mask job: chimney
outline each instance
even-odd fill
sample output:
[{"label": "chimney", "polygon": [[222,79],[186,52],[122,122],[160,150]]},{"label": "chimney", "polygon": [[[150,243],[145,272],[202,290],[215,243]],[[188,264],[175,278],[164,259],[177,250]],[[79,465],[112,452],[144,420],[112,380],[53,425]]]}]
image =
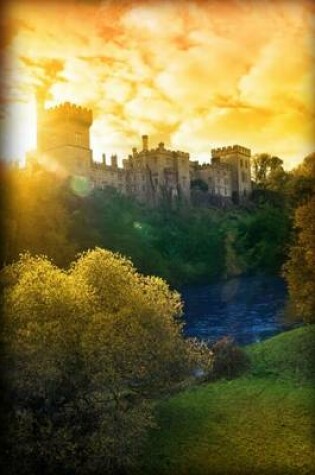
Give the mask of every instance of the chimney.
[{"label": "chimney", "polygon": [[143,147],[143,151],[148,151],[148,137],[147,135],[143,135],[142,138]]},{"label": "chimney", "polygon": [[102,157],[102,161],[103,165],[106,165],[106,156],[103,152]]},{"label": "chimney", "polygon": [[117,155],[112,155],[111,158],[111,164],[112,168],[117,168]]}]

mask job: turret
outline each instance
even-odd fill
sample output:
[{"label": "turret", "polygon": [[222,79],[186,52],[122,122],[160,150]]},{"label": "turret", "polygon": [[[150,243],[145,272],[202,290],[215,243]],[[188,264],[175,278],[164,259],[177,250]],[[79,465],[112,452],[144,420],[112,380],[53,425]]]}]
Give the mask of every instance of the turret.
[{"label": "turret", "polygon": [[148,151],[148,137],[147,135],[143,135],[142,137],[143,151]]},{"label": "turret", "polygon": [[38,149],[43,152],[52,148],[68,146],[82,147],[88,149],[90,148],[90,139],[89,130],[93,120],[92,110],[86,109],[67,102],[52,108],[42,109],[38,114]]},{"label": "turret", "polygon": [[93,115],[91,110],[67,102],[52,108],[46,109],[42,108],[38,111],[37,124],[37,148],[38,152],[44,159],[55,167],[57,166],[62,169],[64,174],[77,175],[81,175],[87,173],[92,161],[92,152],[90,148],[90,127],[93,121]]},{"label": "turret", "polygon": [[219,147],[211,150],[212,160],[213,165],[221,163],[227,164],[231,167],[232,177],[232,188],[234,199],[238,202],[248,197],[251,192],[251,165],[250,161],[251,155],[251,150],[245,147],[238,145],[232,145],[234,146]]},{"label": "turret", "polygon": [[117,168],[118,166],[117,159],[117,155],[112,155],[111,158],[111,164],[112,168]]}]

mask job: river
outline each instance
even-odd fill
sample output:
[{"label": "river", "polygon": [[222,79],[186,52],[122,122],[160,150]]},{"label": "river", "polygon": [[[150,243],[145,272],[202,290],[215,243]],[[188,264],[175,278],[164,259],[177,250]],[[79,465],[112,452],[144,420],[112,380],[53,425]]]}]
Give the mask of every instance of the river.
[{"label": "river", "polygon": [[287,290],[283,280],[276,277],[243,277],[232,279],[222,283],[207,285],[186,286],[180,290],[184,303],[184,333],[186,337],[196,337],[212,343],[225,335],[231,335],[240,346],[260,341],[293,327],[284,321],[284,309],[287,297]]}]

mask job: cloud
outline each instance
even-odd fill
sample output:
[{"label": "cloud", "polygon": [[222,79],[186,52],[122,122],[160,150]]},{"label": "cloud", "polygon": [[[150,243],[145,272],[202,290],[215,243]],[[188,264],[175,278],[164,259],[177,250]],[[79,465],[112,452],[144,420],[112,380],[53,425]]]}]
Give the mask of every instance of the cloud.
[{"label": "cloud", "polygon": [[47,106],[68,100],[93,108],[95,122],[92,128],[94,155],[99,158],[101,152],[118,153],[124,158],[143,133],[149,134],[152,146],[160,140],[171,146],[190,152],[192,157],[205,158],[212,145],[244,144],[251,147],[253,151],[265,151],[279,155],[290,166],[304,154],[311,152],[315,145],[310,133],[315,124],[312,109],[312,94],[314,53],[311,46],[314,35],[314,8],[312,2],[305,0],[298,2],[287,0],[272,1],[226,0],[141,1],[128,0],[80,1],[35,3],[28,0],[12,3],[7,23],[12,25],[4,47],[6,58],[5,79],[7,100],[30,102],[37,87],[43,86],[49,94]]}]

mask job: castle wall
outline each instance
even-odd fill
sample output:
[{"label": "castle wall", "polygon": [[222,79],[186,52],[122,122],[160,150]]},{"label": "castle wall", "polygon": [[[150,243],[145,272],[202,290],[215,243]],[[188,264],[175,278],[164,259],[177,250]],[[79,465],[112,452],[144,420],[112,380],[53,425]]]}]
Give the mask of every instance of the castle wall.
[{"label": "castle wall", "polygon": [[184,200],[189,201],[190,195],[189,164],[189,154],[181,152],[176,152],[165,149],[164,144],[160,143],[157,149],[148,149],[148,137],[145,135],[144,148],[139,153],[133,148],[133,155],[124,161],[124,167],[127,171],[127,188],[130,194],[137,196],[140,201],[148,202],[156,204],[162,199],[166,197],[172,200],[180,194]]},{"label": "castle wall", "polygon": [[195,169],[192,174],[191,179],[200,179],[208,185],[208,193],[212,195],[228,198],[232,198],[232,171],[230,166],[226,164],[220,163],[215,163],[204,166],[200,166]]},{"label": "castle wall", "polygon": [[94,162],[89,166],[88,176],[92,183],[94,187],[103,188],[108,187],[112,187],[116,189],[120,192],[124,194],[127,192],[126,183],[126,174],[124,170],[115,166],[105,165],[101,163]]},{"label": "castle wall", "polygon": [[207,183],[209,189],[208,194],[215,198],[230,199],[233,193],[242,198],[249,195],[251,191],[250,162],[250,149],[236,145],[232,147],[223,147],[212,150],[212,164],[201,165],[196,162],[191,162],[187,152],[167,150],[161,142],[156,149],[150,149],[148,136],[142,136],[142,150],[138,152],[135,148],[130,156],[123,161],[123,168],[119,168],[116,155],[111,157],[111,163],[107,165],[104,155],[102,163],[94,162],[92,152],[90,148],[90,130],[93,120],[92,111],[65,102],[59,106],[49,109],[38,109],[38,141],[37,160],[50,170],[54,170],[62,176],[75,175],[88,177],[94,187],[114,187],[122,193],[135,197],[141,202],[156,205],[166,197],[171,203],[178,197],[186,203],[190,203],[190,188],[191,180],[198,178]]}]

